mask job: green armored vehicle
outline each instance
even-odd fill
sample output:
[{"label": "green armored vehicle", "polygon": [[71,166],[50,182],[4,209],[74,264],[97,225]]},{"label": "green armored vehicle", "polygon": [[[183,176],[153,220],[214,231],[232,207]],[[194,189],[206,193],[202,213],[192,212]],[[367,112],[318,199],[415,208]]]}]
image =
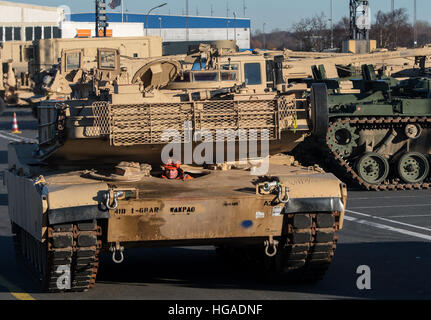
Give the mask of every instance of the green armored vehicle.
[{"label": "green armored vehicle", "polygon": [[[372,65],[362,65],[362,79],[352,80],[354,89],[358,93],[339,93],[338,79],[325,79],[324,69],[315,67],[314,72],[315,78],[311,82],[324,82],[328,87],[327,113],[321,116],[328,118],[329,125],[324,144],[309,141],[296,150],[296,155],[305,154],[309,157],[308,161],[329,160],[325,167],[339,174],[339,176],[364,188],[370,190],[419,189],[430,187],[429,166],[431,148],[429,142],[431,138],[430,124],[431,120],[431,78],[422,77],[399,80],[381,75],[377,76]],[[319,144],[324,147],[315,149]],[[312,148],[320,151],[313,153]],[[324,99],[318,103],[327,103]]]},{"label": "green armored vehicle", "polygon": [[[259,271],[300,281],[317,281],[323,276],[333,257],[337,241],[336,232],[342,228],[347,195],[345,185],[332,175],[315,166],[306,168],[293,163],[290,157],[278,153],[291,150],[307,136],[323,129],[316,123],[317,101],[304,99],[302,93],[288,91],[280,92],[269,88],[265,58],[261,55],[242,54],[218,55],[208,51],[190,65],[206,65],[198,70],[180,71],[178,61],[166,59],[123,59],[117,49],[99,47],[94,58],[79,50],[64,50],[61,67],[53,83],[70,84],[65,98],[45,101],[38,107],[38,143],[13,143],[9,145],[8,166],[5,177],[8,190],[9,210],[17,253],[36,274],[44,289],[49,291],[86,290],[95,284],[99,262],[99,255],[102,250],[111,252],[114,262],[120,263],[127,258],[127,248],[187,245],[215,245],[221,252],[238,256],[251,256],[260,266]],[[315,95],[326,97],[326,87],[318,84],[312,88]],[[172,178],[165,170],[181,169],[178,161],[182,162],[183,175]],[[190,91],[185,84],[186,80],[193,82],[211,82],[209,89],[192,82]],[[77,53],[81,53],[81,59],[67,59]]]}]

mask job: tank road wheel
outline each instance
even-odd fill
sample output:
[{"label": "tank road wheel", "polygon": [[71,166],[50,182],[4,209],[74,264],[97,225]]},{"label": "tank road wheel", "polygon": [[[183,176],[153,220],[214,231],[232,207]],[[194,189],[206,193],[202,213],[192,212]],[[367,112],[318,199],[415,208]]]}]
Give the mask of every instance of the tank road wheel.
[{"label": "tank road wheel", "polygon": [[421,182],[428,176],[429,172],[429,163],[427,159],[423,154],[416,152],[410,152],[404,154],[399,160],[397,164],[397,169],[399,176],[404,182],[409,183],[417,183]]},{"label": "tank road wheel", "polygon": [[354,148],[358,146],[356,142],[359,137],[355,132],[355,128],[348,123],[343,123],[340,119],[336,123],[331,125],[328,131],[327,136],[327,143],[331,149],[339,154],[344,157],[348,157],[353,153]]},{"label": "tank road wheel", "polygon": [[414,140],[419,138],[422,134],[422,127],[418,124],[407,124],[405,127],[405,133],[408,138]]},{"label": "tank road wheel", "polygon": [[75,223],[54,225],[48,228],[48,237],[43,243],[37,240],[23,229],[15,224],[12,225],[12,229],[16,256],[19,264],[24,263],[44,291],[56,292],[61,291],[83,291],[90,288],[94,285],[98,267],[98,256],[101,246],[101,228],[97,225],[96,220]]},{"label": "tank road wheel", "polygon": [[324,138],[328,130],[329,123],[328,94],[326,84],[321,83],[317,83],[312,85],[311,92],[311,114],[313,129],[313,134],[318,138]]},{"label": "tank road wheel", "polygon": [[357,173],[366,183],[374,185],[379,184],[384,181],[387,177],[389,173],[389,164],[386,158],[381,155],[377,153],[371,152],[372,153],[367,153],[361,157],[357,163]]}]

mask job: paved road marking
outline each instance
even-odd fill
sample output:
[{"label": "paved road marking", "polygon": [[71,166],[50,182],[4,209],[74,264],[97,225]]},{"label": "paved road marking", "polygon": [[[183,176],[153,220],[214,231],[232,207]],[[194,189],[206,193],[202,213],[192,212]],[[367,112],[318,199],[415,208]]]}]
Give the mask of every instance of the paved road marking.
[{"label": "paved road marking", "polygon": [[343,217],[348,221],[350,221],[370,226],[377,228],[382,229],[407,235],[431,241],[431,236],[403,229],[397,228],[382,224],[373,222],[366,220],[361,220],[353,217],[347,216]]},{"label": "paved road marking", "polygon": [[4,130],[0,130],[0,138],[6,139],[7,140],[11,140],[15,142],[20,142],[25,141],[23,142],[28,142],[32,143],[37,142],[37,140],[29,138],[22,136],[17,135]]},{"label": "paved road marking", "polygon": [[0,133],[0,138],[1,138],[5,139],[9,141],[11,140],[15,142],[19,142],[23,140],[16,137],[11,137],[4,135],[1,131]]},{"label": "paved road marking", "polygon": [[416,205],[411,204],[407,205],[399,205],[381,206],[376,206],[358,207],[349,207],[352,209],[365,209],[382,208],[393,208],[410,207],[422,207],[431,206],[431,204],[418,204]]},{"label": "paved road marking", "polygon": [[402,218],[419,217],[431,217],[431,214],[426,214],[422,215],[400,215],[388,216],[388,218]]},{"label": "paved road marking", "polygon": [[401,222],[393,220],[375,216],[354,211],[348,210],[345,211],[348,212],[358,215],[363,216],[370,218],[389,222],[391,223],[398,224],[406,226],[431,232],[431,229],[414,225]]},{"label": "paved road marking", "polygon": [[10,282],[0,275],[0,285],[8,289],[11,294],[11,295],[20,300],[37,300],[29,294],[24,292],[24,291],[17,286]]},{"label": "paved road marking", "polygon": [[[392,199],[396,196],[382,196],[380,197],[369,197],[363,198],[365,197],[359,198],[350,198],[348,199],[352,201],[355,200],[365,200],[382,199]],[[397,195],[396,197],[397,199],[402,198],[422,198],[425,196],[399,196]]]}]

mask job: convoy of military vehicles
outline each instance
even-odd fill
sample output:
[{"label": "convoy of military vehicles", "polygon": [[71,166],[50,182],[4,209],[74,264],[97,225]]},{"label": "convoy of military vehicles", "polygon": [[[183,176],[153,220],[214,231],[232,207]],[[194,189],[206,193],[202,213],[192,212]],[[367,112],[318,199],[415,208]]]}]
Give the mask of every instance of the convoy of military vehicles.
[{"label": "convoy of military vehicles", "polygon": [[[404,72],[425,73],[430,48],[360,55],[322,54],[319,58],[302,53],[261,51],[238,52],[229,41],[202,45],[185,55],[162,56],[161,39],[157,37],[136,38],[49,39],[31,43],[4,43],[1,52],[4,74],[0,89],[2,105],[30,103],[38,120],[38,143],[11,143],[8,147],[8,168],[5,175],[16,255],[27,265],[46,291],[83,291],[95,285],[100,251],[109,251],[117,264],[127,258],[127,248],[211,244],[227,257],[249,256],[269,275],[296,281],[313,282],[322,278],[335,252],[338,232],[342,227],[347,197],[346,183],[316,165],[322,157],[335,163],[335,172],[339,178],[371,190],[429,188],[429,128],[431,109],[431,80],[425,77],[400,80],[387,76],[402,71],[389,70],[390,59],[413,59],[414,63],[401,65]],[[183,163],[182,169],[194,179],[185,181],[162,179],[162,165],[168,160]],[[303,167],[286,154],[295,150],[299,160],[306,149],[310,166]],[[362,79],[353,79],[357,65],[362,64]],[[350,77],[351,87],[345,88],[343,76]],[[378,78],[374,69],[373,64],[381,69]]]}]

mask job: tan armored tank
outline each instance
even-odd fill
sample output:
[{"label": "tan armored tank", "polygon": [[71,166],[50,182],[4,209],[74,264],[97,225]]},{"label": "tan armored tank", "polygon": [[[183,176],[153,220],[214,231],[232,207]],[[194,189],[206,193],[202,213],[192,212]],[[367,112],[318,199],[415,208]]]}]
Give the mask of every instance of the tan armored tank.
[{"label": "tan armored tank", "polygon": [[[260,262],[267,274],[281,276],[300,281],[316,281],[323,276],[333,257],[337,239],[335,234],[342,226],[347,194],[345,185],[333,176],[316,167],[303,168],[279,153],[290,150],[308,135],[325,133],[314,101],[327,98],[325,86],[319,85],[313,87],[312,101],[304,99],[301,91],[276,90],[276,79],[267,77],[266,59],[262,55],[240,54],[220,55],[210,50],[203,50],[193,62],[189,56],[180,65],[176,59],[145,60],[121,59],[118,50],[99,48],[97,58],[68,70],[66,51],[59,76],[66,78],[73,75],[89,80],[69,87],[72,99],[44,101],[38,108],[39,144],[13,143],[9,145],[8,159],[9,163],[5,176],[9,199],[9,210],[17,252],[36,273],[45,290],[84,290],[95,285],[99,253],[103,250],[111,250],[115,263],[127,258],[127,248],[133,246],[151,247],[177,245],[215,245],[223,252],[252,256],[254,261]],[[181,86],[188,78],[190,82],[207,82],[208,86]],[[87,98],[83,94],[85,86],[88,90]],[[95,62],[91,72],[86,68]],[[185,163],[180,170],[178,161]]]},{"label": "tan armored tank", "polygon": [[[313,76],[312,67],[315,65],[321,65],[326,71],[326,77],[331,78],[337,78],[360,77],[361,73],[361,66],[364,64],[373,65],[375,70],[384,72],[386,75],[399,78],[418,76],[427,74],[430,67],[431,46],[424,46],[426,47],[411,49],[401,48],[391,51],[381,49],[370,53],[363,54],[337,53],[319,53],[296,52],[288,50],[282,51],[270,51],[266,53],[263,50],[261,53],[271,56],[282,65],[282,74],[284,82],[289,83],[305,78]],[[351,82],[347,80],[341,83],[341,89],[352,90]]]}]

